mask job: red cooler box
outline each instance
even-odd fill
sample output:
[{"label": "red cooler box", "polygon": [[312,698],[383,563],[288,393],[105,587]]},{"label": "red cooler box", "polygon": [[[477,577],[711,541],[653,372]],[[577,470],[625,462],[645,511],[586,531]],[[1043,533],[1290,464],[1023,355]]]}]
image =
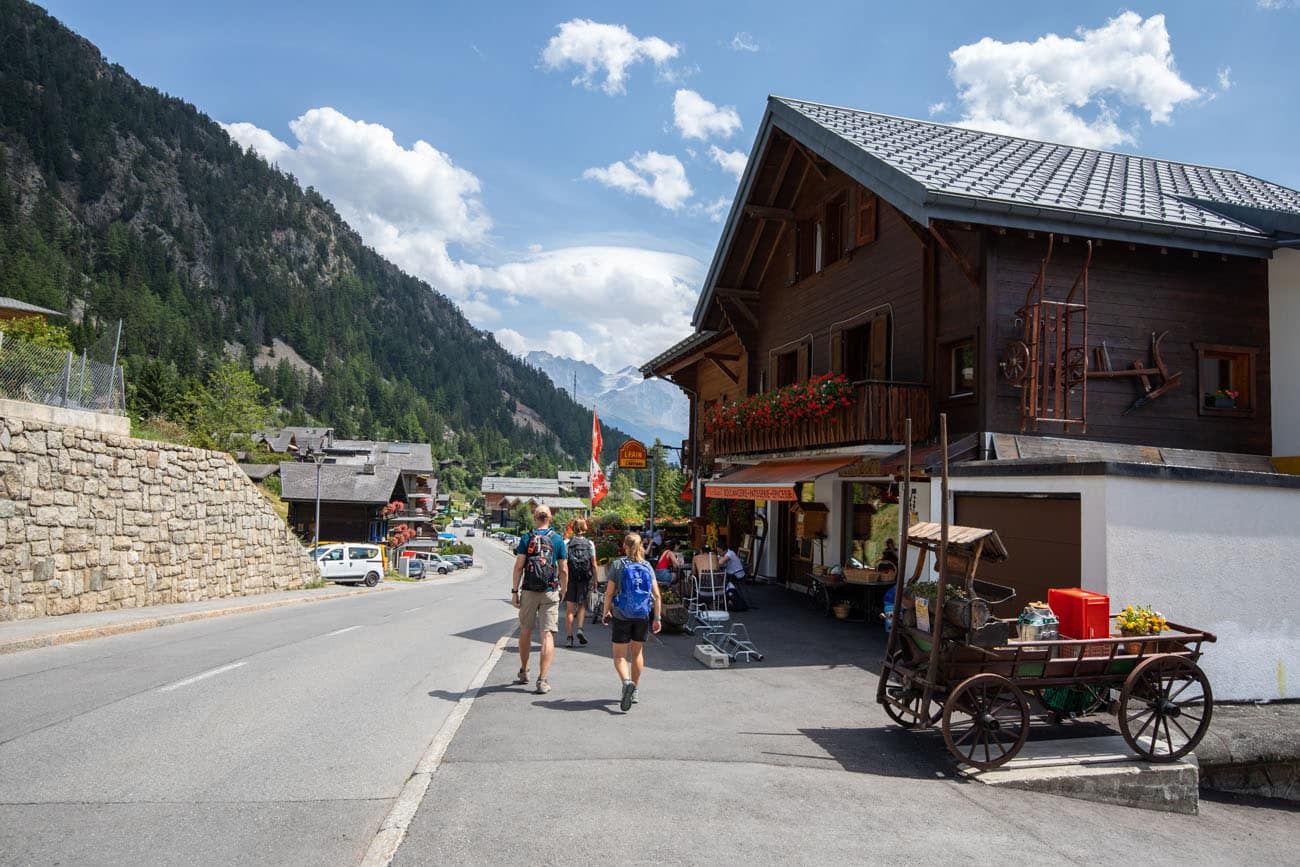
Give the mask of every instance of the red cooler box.
[{"label": "red cooler box", "polygon": [[1059,631],[1062,638],[1083,639],[1105,638],[1110,636],[1109,613],[1109,596],[1077,588],[1048,589],[1048,604],[1059,620]]}]

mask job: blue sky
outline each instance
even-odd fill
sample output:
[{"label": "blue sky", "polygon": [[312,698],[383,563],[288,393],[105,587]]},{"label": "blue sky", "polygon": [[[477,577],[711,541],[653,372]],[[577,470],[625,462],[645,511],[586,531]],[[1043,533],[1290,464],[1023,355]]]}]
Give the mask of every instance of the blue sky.
[{"label": "blue sky", "polygon": [[1300,0],[1228,0],[1168,3],[821,3],[808,8],[767,2],[547,3],[472,4],[303,2],[192,4],[146,0],[52,0],[45,7],[142,81],[195,103],[242,142],[321,190],[376,249],[455,299],[473,321],[516,351],[539,348],[595,362],[606,369],[639,363],[689,332],[689,314],[736,187],[736,168],[751,146],[769,93],[1239,169],[1300,188],[1294,47],[1300,40]]}]

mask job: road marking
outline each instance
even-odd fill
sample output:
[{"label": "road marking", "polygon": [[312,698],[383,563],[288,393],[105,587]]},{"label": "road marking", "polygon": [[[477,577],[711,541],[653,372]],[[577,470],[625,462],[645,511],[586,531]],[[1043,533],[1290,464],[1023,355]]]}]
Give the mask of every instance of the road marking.
[{"label": "road marking", "polygon": [[359,624],[339,629],[328,633],[324,637],[328,637],[342,634],[357,629],[362,628],[362,624]]},{"label": "road marking", "polygon": [[215,668],[188,678],[183,679],[159,688],[158,691],[163,692],[169,691],[192,684],[199,681],[246,665],[246,661],[240,661]]},{"label": "road marking", "polygon": [[362,867],[389,867],[430,785],[432,776],[439,766],[452,740],[463,722],[486,679],[503,654],[511,634],[500,638],[437,733],[404,786],[387,817],[383,821],[361,862]]},{"label": "road marking", "polygon": [[401,613],[412,613],[421,610],[424,606],[417,606],[405,610]]}]

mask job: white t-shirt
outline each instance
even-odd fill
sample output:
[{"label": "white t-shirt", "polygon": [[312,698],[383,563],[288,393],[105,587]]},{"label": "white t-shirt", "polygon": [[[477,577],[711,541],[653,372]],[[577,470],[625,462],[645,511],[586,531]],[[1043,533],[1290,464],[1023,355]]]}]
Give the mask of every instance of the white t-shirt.
[{"label": "white t-shirt", "polygon": [[737,554],[729,548],[722,557],[721,564],[727,576],[734,578],[745,577],[745,568],[743,563]]}]

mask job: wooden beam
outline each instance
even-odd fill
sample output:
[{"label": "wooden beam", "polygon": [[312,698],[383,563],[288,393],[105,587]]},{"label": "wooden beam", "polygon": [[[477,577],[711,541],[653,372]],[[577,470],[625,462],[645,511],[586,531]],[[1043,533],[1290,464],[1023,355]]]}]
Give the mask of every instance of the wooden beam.
[{"label": "wooden beam", "polygon": [[937,224],[931,222],[928,229],[942,249],[952,257],[965,277],[977,290],[981,288],[981,283],[977,269],[965,258]]},{"label": "wooden beam", "polygon": [[778,232],[770,245],[757,279],[755,285],[761,286],[773,258],[776,252],[780,247],[786,227],[791,224],[782,223],[778,223]]},{"label": "wooden beam", "polygon": [[738,353],[706,352],[704,357],[720,362],[730,362],[739,361],[742,356]]},{"label": "wooden beam", "polygon": [[711,354],[706,354],[706,358],[720,371],[732,381],[734,385],[739,385],[739,375],[716,358]]},{"label": "wooden beam", "polygon": [[758,217],[767,220],[777,220],[790,222],[794,220],[794,213],[792,210],[776,207],[757,205],[745,205],[744,210],[748,216]]},{"label": "wooden beam", "polygon": [[930,237],[925,228],[902,212],[897,208],[879,197],[877,197],[877,201],[883,203],[892,210],[922,245],[925,246],[929,244]]},{"label": "wooden beam", "polygon": [[792,138],[793,144],[805,158],[810,166],[816,171],[823,181],[827,180],[828,176],[827,172],[823,170],[819,164],[819,158],[814,154],[803,144]]},{"label": "wooden beam", "polygon": [[757,289],[748,289],[736,287],[715,286],[714,289],[715,294],[726,297],[731,297],[749,300],[758,300],[760,294]]},{"label": "wooden beam", "polygon": [[767,204],[775,205],[781,189],[787,177],[789,169],[797,150],[794,140],[789,138],[786,150],[780,165],[775,182],[767,197]]},{"label": "wooden beam", "polygon": [[756,224],[753,236],[749,244],[743,260],[737,273],[739,283],[744,284],[762,236],[766,228],[766,221],[760,218]]}]

